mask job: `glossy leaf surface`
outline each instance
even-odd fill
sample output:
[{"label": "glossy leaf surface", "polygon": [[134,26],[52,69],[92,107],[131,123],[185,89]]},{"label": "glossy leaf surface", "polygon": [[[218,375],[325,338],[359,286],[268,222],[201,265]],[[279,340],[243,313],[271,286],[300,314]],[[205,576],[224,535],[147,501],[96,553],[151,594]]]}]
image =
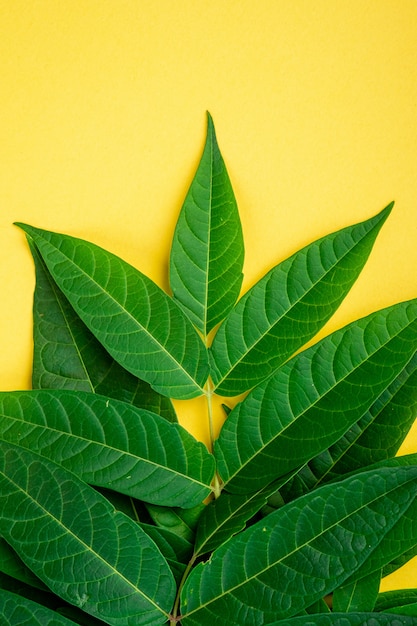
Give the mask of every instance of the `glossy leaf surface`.
[{"label": "glossy leaf surface", "polygon": [[411,617],[400,615],[394,615],[379,613],[364,613],[329,613],[305,616],[288,619],[275,622],[271,622],[268,626],[416,626],[416,621]]},{"label": "glossy leaf surface", "polygon": [[212,120],[209,114],[206,142],[201,160],[185,200],[174,232],[170,260],[170,284],[175,298],[181,305],[196,327],[205,335],[218,323],[223,319],[235,303],[240,292],[244,251],[241,226],[235,198],[225,165],[218,146]]},{"label": "glossy leaf surface", "polygon": [[150,279],[118,257],[95,245],[80,239],[19,224],[26,234],[32,238],[54,280],[88,328],[117,362],[134,375],[148,382],[158,392],[173,398],[187,399],[201,395],[208,375],[208,359],[206,349],[198,334],[179,306]]},{"label": "glossy leaf surface", "polygon": [[140,625],[155,625],[165,623],[175,597],[175,583],[168,565],[154,543],[138,525],[110,505],[106,499],[62,467],[29,451],[1,441],[0,476],[0,531],[26,564],[60,597],[113,626],[120,626],[130,623]]},{"label": "glossy leaf surface", "polygon": [[417,466],[401,468],[385,468],[341,481],[338,488],[327,485],[289,504],[268,516],[229,541],[213,553],[209,561],[196,567],[191,573],[183,589],[182,600],[183,626],[223,625],[232,621],[250,626],[268,623],[296,615],[345,581],[373,551],[389,530],[413,502],[417,493]]},{"label": "glossy leaf surface", "polygon": [[236,493],[245,493],[258,489],[303,464],[336,442],[370,407],[383,390],[394,380],[416,351],[417,331],[417,301],[410,301],[383,310],[355,322],[325,338],[286,363],[271,377],[252,391],[230,414],[223,427],[214,449],[218,462],[218,470],[227,490]]},{"label": "glossy leaf surface", "polygon": [[317,333],[338,307],[359,275],[368,257],[379,230],[391,211],[392,203],[375,217],[322,238],[304,248],[266,274],[257,284],[244,295],[220,327],[214,339],[211,350],[212,364],[212,377],[217,393],[221,395],[237,395],[250,389],[270,375],[297,350]]},{"label": "glossy leaf surface", "polygon": [[81,320],[53,280],[38,251],[28,238],[35,266],[36,278],[33,313],[34,317],[34,345],[32,383],[33,389],[70,389],[95,393],[115,398],[161,415],[172,422],[178,421],[170,399],[154,391],[150,385],[134,376],[120,366],[101,345]]},{"label": "glossy leaf surface", "polygon": [[204,444],[196,441],[187,431],[177,424],[171,424],[159,416],[124,403],[94,394],[72,391],[41,390],[22,392],[0,392],[0,438],[13,442],[39,453],[61,464],[78,475],[87,482],[116,490],[131,496],[164,505],[192,507],[199,503],[211,492],[210,485],[214,472],[214,461]]},{"label": "glossy leaf surface", "polygon": [[351,583],[346,583],[334,590],[332,597],[332,609],[336,612],[360,612],[373,611],[374,609],[379,590],[381,578],[381,571],[376,571],[363,578],[358,579]]}]

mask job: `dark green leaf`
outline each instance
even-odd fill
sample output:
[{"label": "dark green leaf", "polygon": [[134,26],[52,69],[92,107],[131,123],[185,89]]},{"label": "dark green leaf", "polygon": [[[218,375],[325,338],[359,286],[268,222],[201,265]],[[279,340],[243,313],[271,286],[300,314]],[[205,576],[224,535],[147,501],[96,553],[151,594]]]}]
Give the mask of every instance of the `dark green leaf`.
[{"label": "dark green leaf", "polygon": [[392,209],[392,203],[378,215],[362,223],[340,230],[309,245],[267,273],[238,303],[220,327],[214,339],[211,350],[212,364],[212,376],[217,393],[224,396],[236,395],[250,389],[270,375],[297,350],[317,333],[336,310],[359,275],[369,255],[378,232]]},{"label": "dark green leaf", "polygon": [[252,391],[229,415],[215,444],[214,451],[218,461],[218,471],[229,492],[240,493],[254,491],[305,463],[337,441],[372,405],[381,393],[398,375],[416,351],[417,337],[417,301],[410,301],[382,310],[342,328],[296,356],[284,365],[271,377]]},{"label": "dark green leaf", "polygon": [[378,613],[326,613],[321,615],[319,614],[298,617],[269,623],[267,626],[416,626],[417,622],[414,618],[401,615],[393,615]]},{"label": "dark green leaf", "polygon": [[231,539],[212,554],[210,560],[197,566],[186,581],[182,594],[182,626],[208,626],[215,623],[220,626],[232,623],[251,625],[265,624],[293,616],[343,583],[372,553],[389,530],[414,501],[417,493],[417,466],[409,467],[385,468],[368,472],[340,481],[337,488],[333,485],[327,485],[283,507]]},{"label": "dark green leaf", "polygon": [[72,237],[35,228],[28,225],[18,224],[34,242],[54,280],[84,323],[117,362],[134,375],[148,382],[157,392],[174,398],[185,399],[201,395],[208,375],[208,358],[206,349],[200,337],[179,306],[150,279],[118,257],[91,243]]},{"label": "dark green leaf", "polygon": [[413,604],[417,603],[417,589],[402,589],[400,590],[395,590],[384,592],[379,595],[375,606],[375,610],[385,612],[399,605],[404,606],[408,604]]},{"label": "dark green leaf", "polygon": [[361,419],[357,422],[332,446],[310,461],[285,489],[285,496],[291,494],[292,498],[299,496],[324,482],[328,482],[336,477],[367,466],[382,460],[388,459],[395,455],[413,423],[417,412],[417,354],[414,354],[410,361],[390,385],[382,393]]},{"label": "dark green leaf", "polygon": [[235,198],[222,156],[218,146],[212,119],[208,114],[207,136],[203,154],[180,214],[174,234],[170,259],[170,282],[174,297],[178,301],[197,328],[205,335],[218,323],[223,320],[235,303],[241,289],[244,251],[241,226]]},{"label": "dark green leaf", "polygon": [[379,590],[381,578],[381,571],[376,571],[363,578],[356,580],[351,583],[346,583],[333,591],[333,610],[336,612],[365,612],[374,610],[375,605]]},{"label": "dark green leaf", "polygon": [[93,392],[127,402],[161,415],[172,422],[178,421],[171,400],[154,391],[148,383],[137,378],[125,370],[111,357],[81,320],[53,280],[37,249],[28,238],[35,266],[36,276],[36,284],[34,296],[34,346],[32,383],[33,389],[69,389]]},{"label": "dark green leaf", "polygon": [[223,492],[220,497],[209,503],[203,512],[199,520],[195,542],[195,556],[201,556],[216,549],[234,535],[245,528],[246,524],[265,504],[269,496],[276,491],[285,479],[278,484],[274,483],[254,493],[242,495],[230,494]]},{"label": "dark green leaf", "polygon": [[201,503],[193,508],[187,510],[176,508],[170,508],[148,504],[147,509],[153,521],[158,527],[168,530],[187,541],[193,541],[198,520],[206,505]]},{"label": "dark green leaf", "polygon": [[44,584],[29,570],[16,553],[6,541],[0,536],[0,572],[1,572],[17,580],[34,587],[44,590],[46,589]]},{"label": "dark green leaf", "polygon": [[171,424],[159,416],[118,401],[94,394],[83,392],[51,390],[28,391],[0,393],[0,438],[12,442],[18,441],[20,445],[37,452],[61,464],[91,484],[113,489],[140,499],[170,506],[194,507],[211,492],[210,484],[214,473],[214,460],[202,443],[198,442],[183,428],[177,424]]},{"label": "dark green leaf", "polygon": [[0,473],[0,531],[30,569],[58,596],[113,626],[121,626],[134,620],[136,625],[165,623],[174,601],[175,585],[170,569],[155,544],[135,522],[112,507],[106,499],[62,467],[29,451],[9,443],[1,442]]},{"label": "dark green leaf", "polygon": [[65,617],[60,615],[55,612],[32,601],[5,590],[0,589],[0,613],[2,626],[76,626],[76,622],[71,621]]}]

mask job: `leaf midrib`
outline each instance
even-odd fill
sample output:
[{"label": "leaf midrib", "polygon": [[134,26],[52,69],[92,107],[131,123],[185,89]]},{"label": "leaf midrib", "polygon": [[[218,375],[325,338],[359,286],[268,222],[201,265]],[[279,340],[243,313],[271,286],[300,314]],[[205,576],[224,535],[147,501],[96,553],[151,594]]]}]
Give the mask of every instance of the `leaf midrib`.
[{"label": "leaf midrib", "polygon": [[319,402],[335,389],[340,384],[361,367],[374,355],[384,348],[392,341],[413,324],[416,320],[414,319],[401,329],[399,334],[389,337],[388,341],[383,343],[378,346],[377,350],[367,353],[367,358],[361,362],[358,366],[348,372],[334,383],[326,392],[326,393],[320,396],[309,405],[308,408],[298,415],[287,424],[285,426],[282,430],[267,442],[265,446],[264,446],[254,454],[250,456],[246,462],[240,466],[238,470],[232,475],[228,479],[224,484],[225,487],[232,480],[255,458],[260,454],[262,454],[269,445],[279,437],[283,435],[288,429],[292,427],[294,423],[314,407]]},{"label": "leaf midrib", "polygon": [[[127,315],[152,341],[176,366],[177,369],[182,371],[191,382],[194,387],[204,393],[203,389],[192,377],[170,352],[137,320],[129,310],[123,307],[121,303],[117,300],[89,274],[85,271],[58,248],[37,232],[37,236],[42,238],[45,244],[50,247],[64,258],[71,266],[76,268],[80,272],[90,281],[120,309],[121,313]],[[182,315],[185,315],[180,308],[176,305],[172,299],[168,301],[173,304]],[[170,297],[161,290],[166,299]],[[96,260],[94,256],[94,265],[97,270]],[[124,261],[115,257],[120,262],[125,265]],[[135,272],[139,271],[132,267],[131,269]],[[188,323],[188,318],[184,318],[186,323]],[[157,289],[161,289],[154,283]],[[198,335],[195,336],[198,340]]]},{"label": "leaf midrib", "polygon": [[[207,602],[187,613],[182,616],[184,618],[208,606],[212,603],[217,601],[223,597],[232,593],[237,589],[241,588],[253,579],[255,579],[273,567],[275,567],[286,559],[292,556],[318,539],[327,532],[331,532],[334,528],[341,524],[350,517],[359,514],[360,512],[387,495],[398,489],[398,484],[396,486],[387,491],[375,498],[362,505],[352,513],[340,518],[333,524],[327,527],[309,540],[298,546],[290,552],[288,552],[285,556],[264,568],[241,583],[236,585]],[[412,499],[408,506],[403,510],[402,516],[409,509],[412,503]],[[384,535],[371,552],[372,553],[383,539],[385,535]],[[402,483],[401,487],[415,479],[410,478],[406,483]]]},{"label": "leaf midrib", "polygon": [[[43,506],[18,484],[3,472],[2,473],[5,479],[15,486],[17,490],[24,494],[25,497],[30,499],[32,503],[42,511],[46,517],[51,517],[54,523],[55,523],[74,539],[83,547],[84,547],[86,552],[89,552],[95,555],[95,557],[107,566],[113,574],[118,576],[136,592],[137,592],[164,615],[169,616],[151,597],[149,597],[142,591],[131,581],[127,578],[92,548],[81,539],[60,520]],[[118,516],[123,515],[121,512],[116,512]],[[94,604],[101,604],[98,601]],[[30,466],[26,468],[28,472]],[[125,519],[129,519],[127,515]],[[152,541],[150,537],[148,541]]]},{"label": "leaf midrib", "polygon": [[[233,361],[232,366],[216,384],[216,389],[220,387],[226,379],[228,379],[234,371],[244,360],[253,348],[257,346],[271,331],[277,325],[299,304],[304,300],[317,285],[325,279],[327,275],[337,267],[345,258],[345,257],[356,249],[372,231],[375,227],[375,224],[374,227],[368,231],[364,237],[355,243],[355,245],[348,249],[342,256],[338,258],[337,262],[322,274],[316,281],[311,283],[309,289],[304,292],[301,297],[295,300],[292,304],[290,308],[283,312],[283,314],[278,317],[274,323],[270,325],[266,331],[250,344],[246,344],[247,348],[246,350],[237,360]],[[271,274],[280,266],[276,266],[267,273],[264,278],[270,274]],[[258,285],[253,285],[255,286],[244,295],[246,296]],[[298,253],[293,254],[294,259]],[[216,370],[219,371],[218,368],[216,363]],[[285,259],[282,263],[286,263]],[[319,241],[324,241],[324,238]],[[326,239],[328,242],[328,237]]]},{"label": "leaf midrib", "polygon": [[[180,477],[203,487],[210,489],[210,486],[196,479],[192,478],[180,471],[176,471],[168,466],[164,466],[159,464],[154,461],[145,459],[143,457],[135,456],[133,453],[110,446],[107,442],[103,443],[82,437],[81,435],[77,435],[72,432],[68,433],[49,426],[42,425],[32,422],[28,422],[22,419],[12,417],[2,412],[1,411],[0,416],[10,422],[21,422],[24,424],[28,424],[37,429],[44,430],[60,435],[60,437],[67,437],[76,441],[84,442],[101,447],[110,451],[117,453],[121,456],[125,456],[136,461],[136,463],[141,461],[154,467]],[[83,454],[84,450],[88,448],[88,446],[80,452],[76,454]]]}]

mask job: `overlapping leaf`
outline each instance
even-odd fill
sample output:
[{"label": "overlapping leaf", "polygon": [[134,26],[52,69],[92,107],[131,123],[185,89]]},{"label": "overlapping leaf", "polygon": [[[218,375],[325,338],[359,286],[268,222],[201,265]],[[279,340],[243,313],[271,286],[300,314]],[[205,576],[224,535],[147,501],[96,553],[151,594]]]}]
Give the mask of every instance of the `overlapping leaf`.
[{"label": "overlapping leaf", "polygon": [[272,622],[267,626],[416,626],[416,622],[415,618],[401,615],[393,615],[381,613],[329,613],[296,617],[289,619]]},{"label": "overlapping leaf", "polygon": [[294,616],[344,582],[372,553],[386,534],[414,502],[417,492],[417,466],[410,467],[384,468],[345,479],[337,488],[328,484],[281,508],[230,540],[213,553],[209,561],[196,567],[191,573],[182,591],[182,626],[204,626],[215,623],[219,626],[235,623],[255,626]]},{"label": "overlapping leaf", "polygon": [[76,622],[74,622],[59,614],[30,600],[0,588],[0,613],[2,620],[2,626],[77,626]]},{"label": "overlapping leaf", "polygon": [[357,321],[334,333],[290,360],[265,382],[259,385],[231,412],[222,429],[214,448],[218,463],[218,470],[229,492],[248,493],[297,468],[337,441],[368,410],[383,391],[398,375],[416,351],[417,333],[417,301],[410,301],[390,307]]},{"label": "overlapping leaf", "polygon": [[214,461],[204,445],[196,441],[187,431],[177,424],[171,424],[159,416],[116,400],[85,392],[46,390],[21,392],[4,392],[0,394],[0,438],[13,442],[37,452],[63,465],[91,484],[107,487],[147,501],[170,506],[192,507],[199,503],[211,492],[210,485],[214,471]]},{"label": "overlapping leaf", "polygon": [[205,335],[218,323],[223,319],[235,303],[241,288],[244,250],[240,220],[234,195],[224,162],[219,149],[212,120],[208,114],[207,137],[202,157],[181,211],[174,234],[170,259],[170,283],[175,299],[179,302],[198,329]]},{"label": "overlapping leaf", "polygon": [[30,451],[1,441],[0,472],[0,531],[26,564],[58,596],[113,626],[121,626],[134,621],[137,626],[162,624],[166,621],[175,598],[175,583],[169,567],[154,543],[136,523],[112,507],[106,499],[62,467]]},{"label": "overlapping leaf", "polygon": [[117,362],[134,375],[146,381],[158,392],[173,398],[185,399],[201,395],[208,375],[208,358],[206,349],[197,332],[179,306],[150,279],[118,257],[91,243],[72,237],[39,229],[26,225],[18,225],[31,237],[54,280],[88,328]]},{"label": "overlapping leaf", "polygon": [[274,268],[244,295],[220,327],[214,339],[211,350],[212,364],[212,376],[217,393],[221,395],[236,395],[250,389],[270,375],[297,350],[317,333],[338,307],[359,275],[369,255],[376,237],[392,208],[391,204],[380,213],[367,221],[342,229],[307,246]]},{"label": "overlapping leaf", "polygon": [[153,390],[150,385],[134,376],[120,366],[101,345],[80,319],[53,280],[38,251],[29,238],[30,248],[33,256],[36,274],[36,284],[34,296],[34,342],[32,383],[33,389],[71,389],[96,393],[124,401],[161,415],[172,422],[177,421],[175,411],[170,400]]}]

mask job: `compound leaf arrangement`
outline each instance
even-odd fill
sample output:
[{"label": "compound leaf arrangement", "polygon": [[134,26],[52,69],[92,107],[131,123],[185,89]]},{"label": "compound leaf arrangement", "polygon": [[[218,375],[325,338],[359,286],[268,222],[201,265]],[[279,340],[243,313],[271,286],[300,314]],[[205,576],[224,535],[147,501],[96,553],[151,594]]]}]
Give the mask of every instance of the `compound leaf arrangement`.
[{"label": "compound leaf arrangement", "polygon": [[[0,393],[0,616],[6,626],[32,625],[189,626],[408,626],[417,623],[417,588],[379,594],[380,579],[417,555],[417,455],[395,456],[417,413],[417,299],[396,304],[354,322],[313,343],[313,339],[342,302],[362,270],[392,204],[373,217],[314,241],[273,268],[241,296],[244,249],[239,212],[209,114],[205,147],[175,228],[170,256],[170,294],[120,258],[89,242],[21,223],[35,263],[33,390]],[[172,400],[201,397],[206,398],[207,412],[194,418],[208,420],[211,440],[206,447],[179,425]],[[221,410],[224,422],[218,437],[214,438],[215,410]],[[224,398],[223,408],[215,409],[214,395]]]}]

